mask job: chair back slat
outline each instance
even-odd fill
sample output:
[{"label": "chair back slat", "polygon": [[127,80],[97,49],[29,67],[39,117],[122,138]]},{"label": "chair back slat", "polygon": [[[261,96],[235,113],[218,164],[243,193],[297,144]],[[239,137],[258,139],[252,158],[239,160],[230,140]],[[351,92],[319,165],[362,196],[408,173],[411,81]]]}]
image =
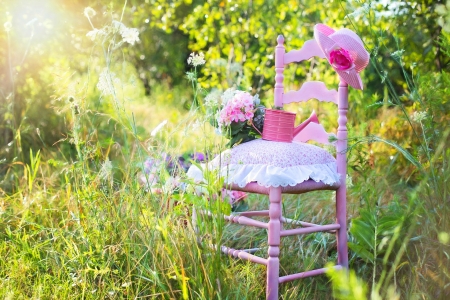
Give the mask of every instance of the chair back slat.
[{"label": "chair back slat", "polygon": [[333,133],[328,133],[321,124],[311,122],[293,138],[293,141],[301,142],[305,143],[312,140],[322,144],[325,145],[331,144],[329,140],[330,140],[330,137],[335,137],[337,136]]},{"label": "chair back slat", "polygon": [[301,49],[295,50],[290,51],[284,55],[284,65],[294,62],[298,62],[302,61],[307,60],[315,56],[322,58],[326,58],[325,56],[319,47],[315,39],[311,40],[309,40],[305,42]]},{"label": "chair back slat", "polygon": [[311,99],[316,99],[320,101],[327,102],[332,102],[336,104],[338,103],[338,94],[337,90],[333,89],[329,90],[323,82],[319,81],[310,81],[304,83],[299,90],[295,91],[289,91],[283,95],[283,104],[286,104],[294,102],[303,102],[307,101]]}]

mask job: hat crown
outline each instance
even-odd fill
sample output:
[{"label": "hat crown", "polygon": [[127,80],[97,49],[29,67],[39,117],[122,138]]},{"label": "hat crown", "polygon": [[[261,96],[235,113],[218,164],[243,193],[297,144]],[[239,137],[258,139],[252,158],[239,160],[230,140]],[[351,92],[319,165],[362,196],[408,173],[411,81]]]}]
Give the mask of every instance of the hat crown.
[{"label": "hat crown", "polygon": [[333,67],[337,72],[348,84],[357,89],[362,89],[362,83],[359,74],[368,64],[370,56],[364,47],[364,45],[360,37],[355,33],[349,29],[344,28],[336,31],[333,29],[323,24],[317,24],[314,28],[314,36],[319,46],[331,64],[330,57],[330,52],[336,49],[344,49],[349,53],[352,60],[353,66],[352,68],[345,69]]}]

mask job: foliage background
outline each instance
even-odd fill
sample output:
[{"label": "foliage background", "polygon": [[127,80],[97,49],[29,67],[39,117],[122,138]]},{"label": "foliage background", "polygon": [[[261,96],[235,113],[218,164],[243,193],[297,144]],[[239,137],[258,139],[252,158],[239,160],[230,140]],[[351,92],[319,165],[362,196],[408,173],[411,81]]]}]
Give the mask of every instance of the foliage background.
[{"label": "foliage background", "polygon": [[[187,217],[180,207],[167,210],[166,203],[204,203],[206,199],[174,199],[169,192],[158,195],[146,192],[138,182],[143,160],[149,156],[160,159],[196,151],[217,153],[226,142],[214,135],[208,125],[196,123],[191,103],[197,92],[201,103],[206,92],[235,86],[258,94],[270,106],[274,79],[273,52],[277,35],[285,35],[287,50],[297,48],[313,36],[313,25],[320,22],[335,28],[347,27],[360,34],[373,59],[363,74],[364,91],[352,90],[349,117],[352,150],[348,154],[354,185],[350,190],[350,216],[355,219],[350,230],[352,255],[351,262],[356,275],[369,283],[368,298],[445,298],[449,296],[449,274],[448,163],[450,60],[449,33],[444,30],[449,22],[450,6],[449,1],[278,1],[114,0],[110,1],[76,0],[1,0],[0,5],[0,23],[12,25],[0,30],[0,216],[1,255],[9,258],[0,265],[2,297],[38,297],[32,286],[42,286],[41,297],[58,285],[66,286],[56,295],[80,297],[88,290],[99,290],[103,297],[151,295],[180,298],[179,291],[208,299],[242,293],[261,297],[261,291],[253,287],[261,278],[251,276],[256,270],[231,263],[239,275],[237,280],[221,257],[203,258],[194,241],[193,231],[181,230],[173,215]],[[117,20],[140,31],[140,42],[110,51],[109,44],[90,40],[85,34],[93,28],[82,12],[88,5],[98,13],[90,20],[97,29]],[[285,85],[295,89],[306,79],[322,80],[331,85],[337,83],[337,78],[324,62],[312,61],[309,65],[290,68],[285,75]],[[284,291],[286,299],[293,295],[320,299],[330,289],[325,280],[288,286]],[[198,70],[199,91],[192,90],[184,75],[190,69],[186,61],[192,51],[204,52],[207,63]],[[103,95],[96,86],[101,72],[107,66],[121,81],[115,97]],[[352,289],[334,279],[335,297],[352,298]],[[154,136],[149,133],[164,120],[169,120],[164,130]],[[300,240],[301,245],[321,247],[317,237],[312,240]],[[333,252],[332,248],[319,248],[328,261]],[[319,212],[328,205],[305,201],[315,208]],[[291,107],[306,115],[311,108]],[[157,245],[148,259],[150,246],[146,240]],[[208,229],[224,230],[220,222]],[[413,113],[426,113],[419,122]],[[185,248],[179,250],[177,241],[185,241]],[[313,265],[323,261],[313,255]],[[161,171],[161,182],[170,175]],[[227,286],[236,286],[240,288],[233,293]],[[353,286],[365,286],[355,278]],[[200,259],[203,269],[195,269]],[[260,198],[249,201],[258,205]],[[218,290],[215,281],[223,283]],[[319,110],[319,118],[327,112]]]}]

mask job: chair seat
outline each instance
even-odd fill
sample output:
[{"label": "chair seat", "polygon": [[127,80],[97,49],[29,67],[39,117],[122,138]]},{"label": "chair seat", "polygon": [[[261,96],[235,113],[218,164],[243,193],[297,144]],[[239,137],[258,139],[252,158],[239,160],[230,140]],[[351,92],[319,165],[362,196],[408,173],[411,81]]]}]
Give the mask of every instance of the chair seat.
[{"label": "chair seat", "polygon": [[[209,170],[218,170],[220,175],[225,178],[225,184],[228,188],[246,191],[266,194],[269,187],[282,187],[285,193],[299,193],[311,190],[322,189],[336,189],[340,183],[340,179],[337,170],[335,158],[324,149],[310,144],[294,142],[293,143],[277,142],[258,139],[237,146],[222,153],[208,164]],[[201,171],[193,165],[187,175],[199,180]]]}]

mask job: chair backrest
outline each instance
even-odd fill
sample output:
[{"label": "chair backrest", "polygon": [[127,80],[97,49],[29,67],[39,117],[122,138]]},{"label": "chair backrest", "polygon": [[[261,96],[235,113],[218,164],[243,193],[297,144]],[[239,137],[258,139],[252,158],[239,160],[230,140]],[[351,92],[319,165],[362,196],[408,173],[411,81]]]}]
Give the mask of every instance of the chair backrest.
[{"label": "chair backrest", "polygon": [[299,90],[285,92],[283,83],[285,66],[291,63],[305,61],[315,56],[321,58],[326,58],[315,39],[306,41],[301,49],[297,50],[293,50],[286,53],[284,45],[284,37],[280,35],[277,39],[277,45],[275,51],[275,71],[276,69],[274,96],[274,103],[275,107],[283,107],[283,105],[294,102],[304,102],[313,99],[323,102],[331,102],[337,105],[337,110],[339,115],[338,122],[339,126],[337,136],[332,133],[327,133],[320,123],[311,122],[294,137],[294,141],[305,142],[312,140],[324,144],[329,144],[330,137],[333,136],[339,139],[339,136],[346,139],[347,137],[347,130],[346,128],[347,120],[346,116],[348,108],[348,93],[347,84],[341,79],[338,90],[334,89],[328,89],[324,82],[318,81],[308,81],[303,83]]}]

